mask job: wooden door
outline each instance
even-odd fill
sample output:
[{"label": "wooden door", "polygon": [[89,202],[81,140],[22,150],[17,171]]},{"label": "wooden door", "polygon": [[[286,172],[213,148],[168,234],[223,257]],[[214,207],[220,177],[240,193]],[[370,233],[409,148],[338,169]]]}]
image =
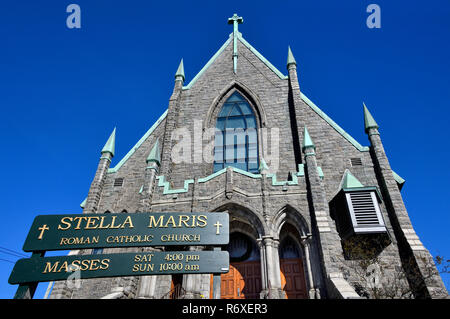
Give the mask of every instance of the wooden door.
[{"label": "wooden door", "polygon": [[[230,269],[228,273],[221,275],[221,299],[259,299],[259,294],[261,290],[261,268],[259,261],[251,261],[249,262],[230,263]],[[211,297],[212,295],[212,275],[211,277]]]},{"label": "wooden door", "polygon": [[171,299],[178,299],[182,296],[183,292],[182,284],[183,276],[184,275],[178,274],[173,274],[172,277],[171,286],[168,298]]},{"label": "wooden door", "polygon": [[281,287],[286,294],[286,299],[306,299],[307,297],[305,277],[303,266],[302,259],[296,258],[290,259],[280,259],[280,265]]}]

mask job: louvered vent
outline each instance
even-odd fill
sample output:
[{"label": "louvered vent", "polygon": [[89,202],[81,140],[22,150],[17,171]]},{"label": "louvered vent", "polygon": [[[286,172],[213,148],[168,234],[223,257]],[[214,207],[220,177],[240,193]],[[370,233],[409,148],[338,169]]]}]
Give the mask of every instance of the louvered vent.
[{"label": "louvered vent", "polygon": [[355,166],[362,166],[362,162],[361,158],[352,158],[350,159],[352,167]]},{"label": "louvered vent", "polygon": [[362,233],[385,232],[386,230],[375,193],[371,191],[360,191],[358,192],[350,192],[346,193],[346,197],[354,230],[357,233]]},{"label": "louvered vent", "polygon": [[123,184],[123,178],[116,178],[114,181],[114,187],[121,187]]},{"label": "louvered vent", "polygon": [[357,225],[368,225],[379,224],[377,213],[373,202],[372,197],[370,192],[361,192],[357,193],[350,193],[350,196]]}]

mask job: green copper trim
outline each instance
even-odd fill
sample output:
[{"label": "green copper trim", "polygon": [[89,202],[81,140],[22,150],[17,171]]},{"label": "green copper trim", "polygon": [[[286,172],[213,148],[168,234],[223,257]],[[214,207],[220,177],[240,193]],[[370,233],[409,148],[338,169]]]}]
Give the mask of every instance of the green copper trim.
[{"label": "green copper trim", "polygon": [[360,188],[365,186],[354,176],[347,170],[345,174],[344,179],[342,184],[342,188],[345,189]]},{"label": "green copper trim", "polygon": [[298,164],[298,169],[297,176],[303,176],[305,175],[304,170],[304,164]]},{"label": "green copper trim", "polygon": [[288,54],[287,63],[287,67],[288,69],[291,64],[297,65],[296,61],[291,50],[290,46],[288,46]]},{"label": "green copper trim", "polygon": [[303,151],[307,148],[311,148],[311,147],[315,150],[316,148],[310,136],[306,126],[304,127],[303,142],[303,148],[302,146]]},{"label": "green copper trim", "polygon": [[298,185],[298,178],[296,174],[292,175],[292,179],[291,181],[285,180],[287,181],[277,181],[277,179],[276,174],[267,174],[267,178],[271,178],[272,180],[272,186],[276,186],[293,185]]},{"label": "green copper trim", "polygon": [[395,179],[397,183],[401,185],[405,183],[405,179],[404,179],[396,173],[393,171],[392,171],[394,178]]},{"label": "green copper trim", "polygon": [[301,92],[301,97],[304,102],[315,112],[321,117],[331,126],[346,139],[357,149],[362,152],[364,152],[369,151],[369,147],[364,147],[360,144],[352,137],[347,133],[336,123],[329,117],[305,95]]},{"label": "green copper trim", "polygon": [[161,175],[163,176],[157,176],[158,182],[158,186],[160,187],[164,187],[163,193],[164,195],[169,194],[175,194],[188,192],[189,186],[189,184],[195,183],[193,179],[185,180],[184,183],[184,187],[180,189],[170,189],[170,183],[166,181],[165,180],[165,176]]},{"label": "green copper trim", "polygon": [[181,59],[181,61],[175,75],[175,78],[180,77],[182,77],[184,83],[185,77],[184,68],[183,59]]},{"label": "green copper trim", "polygon": [[155,162],[159,167],[160,165],[161,157],[159,143],[159,138],[158,138],[155,143],[150,152],[146,160],[147,163],[151,162]]},{"label": "green copper trim", "polygon": [[259,167],[259,171],[261,174],[261,172],[269,170],[269,168],[267,164],[264,159],[265,158],[261,158]]},{"label": "green copper trim", "polygon": [[192,86],[209,67],[225,49],[231,41],[232,39],[231,35],[230,37],[222,46],[213,56],[201,70],[197,74],[189,83],[187,86],[183,86],[183,90],[187,90],[191,88]]},{"label": "green copper trim", "polygon": [[318,171],[319,178],[323,179],[324,177],[324,175],[321,167],[318,166],[317,169],[317,173]]},{"label": "green copper trim", "polygon": [[135,145],[120,161],[114,168],[110,168],[108,169],[108,173],[114,173],[118,171],[122,166],[135,152],[141,145],[153,132],[160,124],[165,118],[167,114],[167,109],[161,116],[153,125],[144,135]]},{"label": "green copper trim", "polygon": [[378,125],[375,121],[365,104],[363,101],[364,115],[364,120],[365,128],[365,132],[368,133],[369,129],[372,128],[377,128],[377,130],[379,126]]},{"label": "green copper trim", "polygon": [[234,72],[236,75],[237,68],[238,50],[237,46],[238,32],[239,34],[238,28],[238,24],[242,24],[243,22],[243,18],[238,16],[236,13],[232,17],[228,19],[228,24],[233,24],[233,64]]},{"label": "green copper trim", "polygon": [[109,161],[110,163],[111,161],[111,159],[105,156],[101,156],[100,159],[101,161],[101,159],[105,159]]},{"label": "green copper trim", "polygon": [[254,174],[243,170],[238,168],[232,167],[232,170],[246,176],[253,178],[260,178],[263,176],[260,174]]},{"label": "green copper trim", "polygon": [[[189,184],[195,183],[194,179],[189,179],[184,181],[184,187],[179,189],[170,190],[170,184],[166,181],[164,176],[157,176],[158,182],[158,187],[164,187],[163,194],[165,195],[169,194],[182,193],[188,192]],[[277,181],[277,177],[276,174],[267,174],[266,177],[271,179],[272,186],[298,185],[298,177],[304,176],[304,164],[298,164],[298,172],[292,176],[292,181]],[[198,179],[198,183],[204,183],[225,173],[226,173],[227,168],[224,168],[206,177]],[[240,168],[231,167],[232,171],[236,172],[254,179],[260,179],[264,176],[260,174],[255,174],[239,169]],[[318,166],[318,172],[320,177],[323,178],[323,174],[322,169]]]},{"label": "green copper trim", "polygon": [[114,128],[114,129],[106,143],[101,152],[102,154],[105,153],[111,153],[112,156],[114,156],[115,148],[115,138],[116,128]]},{"label": "green copper trim", "polygon": [[203,183],[208,181],[226,172],[226,168],[224,168],[220,170],[215,173],[212,174],[204,178],[199,178],[198,181],[199,183]]},{"label": "green copper trim", "polygon": [[[253,53],[282,80],[286,80],[289,78],[281,72],[274,66],[261,54],[243,38],[241,32],[236,32],[236,38]],[[213,56],[194,78],[191,80],[187,86],[183,86],[183,90],[189,90],[192,86],[198,79],[209,67],[216,59],[225,49],[229,44],[232,40],[234,43],[234,33],[235,32],[231,33],[229,38],[222,46]]]},{"label": "green copper trim", "polygon": [[81,208],[84,209],[87,201],[87,196],[80,205]]},{"label": "green copper trim", "polygon": [[[369,151],[369,147],[363,146],[347,133],[337,124],[330,118],[304,94],[301,92],[301,97],[304,102],[315,112],[327,122],[331,126],[346,139],[357,149],[362,152]],[[261,54],[243,38],[241,33],[237,32],[237,36],[240,41],[244,45],[253,53],[270,69],[282,80],[287,80],[288,76],[285,75],[281,72],[274,66]],[[225,49],[232,40],[233,38],[233,33],[231,33],[229,38],[200,71],[190,82],[187,86],[183,86],[183,90],[188,90],[195,84],[198,79],[209,67]]]},{"label": "green copper trim", "polygon": [[243,38],[242,35],[239,35],[239,40],[253,53],[270,69],[282,80],[287,80],[288,78],[288,76],[286,76],[281,72],[274,66],[261,54]]}]

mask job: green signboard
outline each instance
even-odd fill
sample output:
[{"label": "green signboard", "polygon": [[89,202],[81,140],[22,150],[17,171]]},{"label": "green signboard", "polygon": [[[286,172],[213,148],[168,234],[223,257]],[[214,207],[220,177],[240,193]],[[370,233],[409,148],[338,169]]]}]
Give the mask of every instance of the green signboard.
[{"label": "green signboard", "polygon": [[144,213],[94,214],[52,215],[40,215],[35,218],[23,247],[25,252],[56,250],[66,250],[96,248],[121,247],[166,246],[173,245],[185,246],[192,245],[207,245],[216,246],[228,244],[229,238],[229,217],[227,213],[211,213]]},{"label": "green signboard", "polygon": [[225,251],[183,251],[161,252],[154,251],[150,252],[84,255],[77,255],[58,257],[34,257],[26,259],[20,259],[15,265],[8,281],[11,284],[24,284],[38,282],[65,280],[72,276],[81,279],[111,277],[155,275],[164,275],[181,273],[186,274],[225,273],[229,271],[229,254]]}]

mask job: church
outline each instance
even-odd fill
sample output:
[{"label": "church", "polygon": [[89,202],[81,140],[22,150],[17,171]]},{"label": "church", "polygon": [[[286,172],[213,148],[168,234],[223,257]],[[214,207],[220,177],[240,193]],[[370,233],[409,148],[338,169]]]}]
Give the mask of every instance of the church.
[{"label": "church", "polygon": [[[238,30],[244,19],[235,14],[228,19],[232,32],[224,43],[190,82],[186,81],[182,59],[176,72],[172,94],[169,98],[168,108],[131,149],[115,166],[110,165],[115,154],[115,128],[103,148],[95,175],[86,198],[81,205],[84,213],[104,214],[150,212],[226,212],[229,216],[230,242],[220,249],[230,252],[230,270],[220,278],[220,298],[225,299],[340,299],[365,298],[446,298],[447,292],[429,252],[420,241],[410,221],[401,193],[404,180],[391,169],[377,122],[364,104],[359,119],[368,137],[369,146],[362,146],[301,91],[299,72],[293,52],[287,47],[286,71],[280,71],[249,43]],[[72,287],[62,281],[54,283],[50,299],[71,298],[212,299],[213,282],[211,273],[132,277],[83,279],[78,287]],[[188,246],[181,242],[179,246],[126,249],[111,248],[75,251],[70,254],[93,254],[126,251],[177,250],[206,250],[206,246]]]}]

